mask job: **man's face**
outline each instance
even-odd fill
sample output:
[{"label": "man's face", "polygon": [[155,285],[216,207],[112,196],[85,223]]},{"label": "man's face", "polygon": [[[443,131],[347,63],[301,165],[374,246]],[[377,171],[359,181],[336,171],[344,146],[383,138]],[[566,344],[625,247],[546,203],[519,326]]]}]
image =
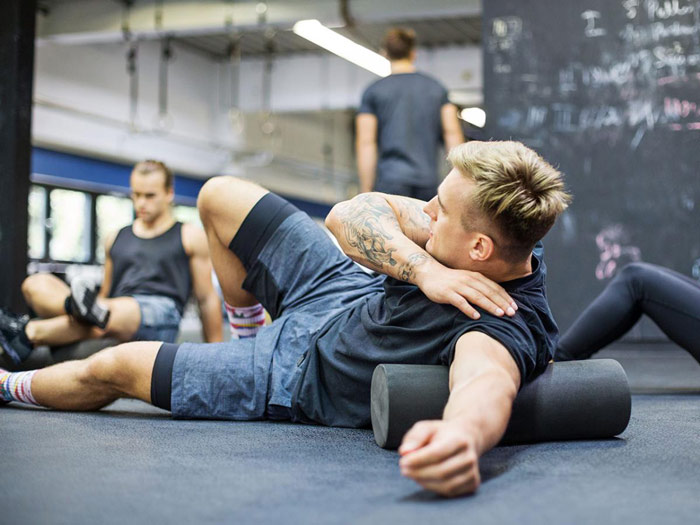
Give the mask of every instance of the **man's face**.
[{"label": "man's face", "polygon": [[166,212],[173,199],[173,192],[172,188],[166,190],[165,183],[165,175],[157,171],[146,174],[133,172],[130,179],[131,192],[131,196],[135,212],[137,217],[146,223],[151,223],[157,220],[162,214]]},{"label": "man's face", "polygon": [[453,168],[438,188],[437,195],[426,204],[424,210],[430,217],[430,236],[425,248],[427,252],[440,262],[451,268],[467,268],[469,264],[468,251],[474,232],[467,232],[462,223],[462,215],[467,212],[471,202],[470,197],[474,189],[474,183]]}]

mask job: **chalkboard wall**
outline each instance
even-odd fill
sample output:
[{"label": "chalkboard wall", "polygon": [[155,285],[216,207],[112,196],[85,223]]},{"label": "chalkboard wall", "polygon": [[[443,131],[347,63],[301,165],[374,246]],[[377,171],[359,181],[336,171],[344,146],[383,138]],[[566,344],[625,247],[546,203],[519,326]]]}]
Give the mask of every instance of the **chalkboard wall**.
[{"label": "chalkboard wall", "polygon": [[575,201],[545,239],[550,303],[561,328],[566,328],[626,262],[644,261],[662,265],[700,279],[700,1],[665,0],[488,0],[484,2],[484,90],[487,119],[486,136],[523,141],[563,171]]}]

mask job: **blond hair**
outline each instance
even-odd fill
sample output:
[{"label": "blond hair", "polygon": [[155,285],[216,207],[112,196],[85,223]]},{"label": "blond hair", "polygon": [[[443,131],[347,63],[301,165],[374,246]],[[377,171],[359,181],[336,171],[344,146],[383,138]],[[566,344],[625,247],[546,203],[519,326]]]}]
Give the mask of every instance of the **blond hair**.
[{"label": "blond hair", "polygon": [[158,171],[164,175],[164,179],[165,189],[168,190],[173,187],[174,179],[173,173],[163,162],[156,160],[146,160],[137,163],[134,167],[132,173],[143,175],[147,175]]},{"label": "blond hair", "polygon": [[[452,148],[447,158],[458,171],[472,180],[476,186],[471,199],[482,217],[471,216],[467,213],[462,213],[462,223],[466,230],[473,230],[477,224],[486,228],[485,233],[491,237],[502,258],[509,262],[518,262],[527,258],[536,244],[552,227],[556,219],[567,207],[572,197],[565,190],[562,174],[535,152],[517,141],[499,141],[485,142],[471,141]],[[496,232],[488,231],[488,224],[484,226],[484,218],[495,227]]]}]

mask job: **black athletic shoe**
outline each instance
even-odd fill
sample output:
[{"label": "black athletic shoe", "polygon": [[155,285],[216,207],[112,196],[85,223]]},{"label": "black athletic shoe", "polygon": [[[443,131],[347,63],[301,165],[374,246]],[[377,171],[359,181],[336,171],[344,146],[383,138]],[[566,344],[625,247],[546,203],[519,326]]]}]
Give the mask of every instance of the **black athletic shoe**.
[{"label": "black athletic shoe", "polygon": [[97,301],[97,292],[95,288],[90,286],[86,281],[79,279],[74,279],[71,283],[71,295],[67,298],[65,306],[66,312],[78,320],[98,327],[104,329],[108,323],[110,311],[102,306]]},{"label": "black athletic shoe", "polygon": [[28,316],[15,314],[0,307],[0,346],[4,352],[11,358],[14,363],[18,364],[25,360],[33,350],[33,346],[26,336],[25,327],[29,320]]}]

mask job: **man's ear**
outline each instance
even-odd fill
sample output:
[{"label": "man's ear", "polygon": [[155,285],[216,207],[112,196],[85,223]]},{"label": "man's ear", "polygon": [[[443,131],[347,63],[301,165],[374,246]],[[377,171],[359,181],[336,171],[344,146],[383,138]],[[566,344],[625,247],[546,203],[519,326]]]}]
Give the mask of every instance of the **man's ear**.
[{"label": "man's ear", "polygon": [[472,260],[482,262],[486,261],[492,257],[495,249],[495,246],[493,240],[485,234],[477,233],[471,244],[469,254]]}]

